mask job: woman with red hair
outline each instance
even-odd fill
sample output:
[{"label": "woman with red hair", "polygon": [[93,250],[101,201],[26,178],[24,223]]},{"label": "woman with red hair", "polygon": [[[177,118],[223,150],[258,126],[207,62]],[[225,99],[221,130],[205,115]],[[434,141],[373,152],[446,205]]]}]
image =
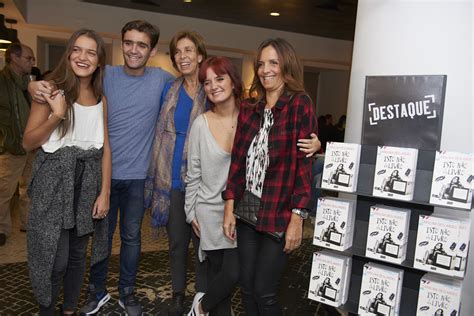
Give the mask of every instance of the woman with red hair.
[{"label": "woman with red hair", "polygon": [[199,80],[203,85],[209,105],[209,110],[197,117],[191,128],[189,136],[188,166],[186,178],[186,189],[185,208],[187,221],[191,224],[195,232],[200,238],[199,259],[208,261],[208,270],[207,275],[208,289],[205,295],[196,295],[189,315],[197,315],[209,313],[216,315],[231,315],[231,294],[238,280],[238,258],[236,241],[226,238],[222,229],[224,210],[224,202],[221,197],[221,192],[225,189],[230,162],[232,148],[236,127],[242,89],[241,79],[231,61],[224,57],[212,57],[203,62],[199,71]]}]

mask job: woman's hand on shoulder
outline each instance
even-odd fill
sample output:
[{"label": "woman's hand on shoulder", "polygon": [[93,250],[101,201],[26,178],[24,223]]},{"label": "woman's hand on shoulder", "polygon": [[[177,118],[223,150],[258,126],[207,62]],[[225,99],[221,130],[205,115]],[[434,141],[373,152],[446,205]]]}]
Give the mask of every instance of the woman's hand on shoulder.
[{"label": "woman's hand on shoulder", "polygon": [[312,138],[304,139],[298,139],[297,146],[298,146],[300,151],[306,153],[306,157],[311,157],[320,150],[321,146],[321,141],[320,143],[319,139],[315,133],[311,133],[310,136]]},{"label": "woman's hand on shoulder", "polygon": [[285,236],[285,244],[284,253],[290,253],[301,245],[302,240],[303,220],[299,215],[292,213],[289,225],[288,225]]},{"label": "woman's hand on shoulder", "polygon": [[106,217],[108,213],[110,205],[110,195],[105,193],[101,193],[97,198],[94,204],[92,212],[92,217],[95,219],[102,219]]}]

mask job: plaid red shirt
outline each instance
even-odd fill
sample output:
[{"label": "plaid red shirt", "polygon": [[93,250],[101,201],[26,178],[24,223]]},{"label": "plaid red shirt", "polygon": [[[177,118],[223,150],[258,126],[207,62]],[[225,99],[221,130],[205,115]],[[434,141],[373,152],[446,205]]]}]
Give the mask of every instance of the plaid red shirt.
[{"label": "plaid red shirt", "polygon": [[[297,140],[310,137],[311,132],[317,131],[317,124],[310,98],[303,94],[296,94],[291,101],[289,95],[284,94],[278,100],[272,111],[274,118],[274,123],[269,133],[268,146],[270,163],[266,171],[256,229],[260,231],[279,232],[286,231],[291,215],[291,209],[296,208],[310,209],[312,199],[311,195],[312,159],[304,157],[306,154],[297,148]],[[245,189],[246,179],[246,161],[247,153],[253,139],[260,129],[260,125],[264,114],[265,100],[254,106],[245,101],[241,105],[238,120],[238,124],[233,146],[231,162],[226,190],[222,194],[224,200],[233,199],[237,202],[242,196]]]}]

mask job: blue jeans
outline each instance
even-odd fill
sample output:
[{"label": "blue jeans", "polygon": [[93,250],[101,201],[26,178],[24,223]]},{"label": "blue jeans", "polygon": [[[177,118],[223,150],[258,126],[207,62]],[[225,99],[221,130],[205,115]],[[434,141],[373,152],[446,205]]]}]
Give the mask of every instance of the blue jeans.
[{"label": "blue jeans", "polygon": [[119,292],[121,297],[125,296],[133,292],[135,284],[141,249],[141,227],[144,214],[144,186],[145,180],[118,180],[112,179],[111,185],[110,204],[110,209],[107,217],[109,221],[109,231],[108,235],[109,239],[109,254],[107,258],[91,267],[90,274],[89,285],[94,287],[95,291],[104,291],[106,287],[109,260],[112,247],[112,240],[117,225],[118,211],[120,208],[120,235],[121,239],[120,262]]}]

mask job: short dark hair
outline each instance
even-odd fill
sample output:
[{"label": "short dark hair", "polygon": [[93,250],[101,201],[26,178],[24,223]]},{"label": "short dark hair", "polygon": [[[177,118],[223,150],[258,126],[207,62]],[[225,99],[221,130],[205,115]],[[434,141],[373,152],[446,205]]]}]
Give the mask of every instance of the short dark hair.
[{"label": "short dark hair", "polygon": [[[230,78],[234,87],[233,92],[236,102],[239,107],[242,96],[242,83],[241,78],[231,60],[225,57],[218,56],[214,56],[207,59],[203,62],[200,68],[198,77],[201,84],[205,83],[207,71],[210,67],[217,75],[221,76],[227,74]],[[211,110],[214,110],[215,106],[210,100],[208,100]]]},{"label": "short dark hair", "polygon": [[205,43],[203,37],[198,33],[194,31],[188,31],[180,31],[173,36],[169,45],[170,58],[175,69],[178,70],[177,65],[175,60],[175,56],[177,44],[178,41],[184,38],[186,38],[193,42],[196,47],[198,54],[202,56],[203,60],[207,59],[207,52],[205,47]]},{"label": "short dark hair", "polygon": [[160,32],[159,28],[157,26],[153,25],[146,21],[142,20],[135,20],[126,23],[121,30],[122,40],[124,39],[124,36],[127,31],[134,30],[141,32],[146,33],[150,39],[151,48],[154,49],[157,44],[159,40]]},{"label": "short dark hair", "polygon": [[17,42],[11,44],[10,45],[6,51],[5,56],[7,65],[11,63],[11,55],[14,54],[18,56],[21,56],[22,54],[23,45],[21,43]]}]

